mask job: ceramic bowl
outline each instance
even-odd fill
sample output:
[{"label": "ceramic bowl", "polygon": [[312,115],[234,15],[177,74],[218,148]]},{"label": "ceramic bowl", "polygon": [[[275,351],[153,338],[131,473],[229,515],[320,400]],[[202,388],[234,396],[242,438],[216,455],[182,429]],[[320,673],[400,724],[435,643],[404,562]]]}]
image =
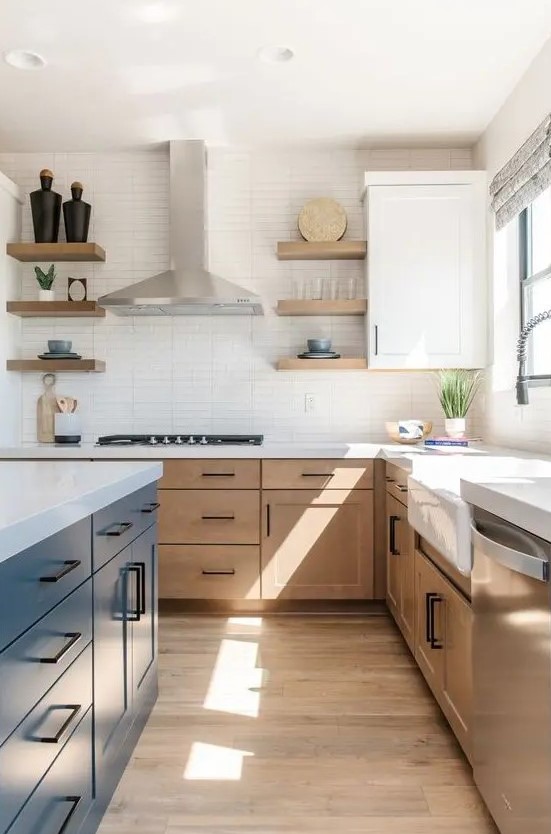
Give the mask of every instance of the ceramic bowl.
[{"label": "ceramic bowl", "polygon": [[404,420],[395,422],[386,422],[385,427],[388,435],[392,441],[404,444],[415,444],[420,442],[426,438],[432,432],[432,422],[419,420]]},{"label": "ceramic bowl", "polygon": [[326,353],[331,351],[331,339],[327,338],[319,338],[315,339],[307,339],[308,352],[321,352]]},{"label": "ceramic bowl", "polygon": [[70,353],[72,348],[72,341],[68,340],[59,340],[48,340],[48,348],[51,353]]}]

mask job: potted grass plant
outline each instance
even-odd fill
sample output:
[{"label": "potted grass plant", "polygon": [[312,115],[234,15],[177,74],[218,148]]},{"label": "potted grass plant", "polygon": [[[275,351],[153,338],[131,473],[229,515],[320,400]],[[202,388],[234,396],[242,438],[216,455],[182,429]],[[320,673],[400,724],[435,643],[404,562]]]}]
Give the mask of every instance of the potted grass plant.
[{"label": "potted grass plant", "polygon": [[480,372],[466,369],[447,369],[438,372],[437,377],[438,396],[445,416],[445,431],[448,436],[454,438],[461,438],[465,436],[466,418],[480,385],[482,377]]},{"label": "potted grass plant", "polygon": [[53,263],[46,273],[36,265],[34,269],[37,281],[39,285],[39,301],[54,301],[54,292],[52,287],[56,277],[55,266]]}]

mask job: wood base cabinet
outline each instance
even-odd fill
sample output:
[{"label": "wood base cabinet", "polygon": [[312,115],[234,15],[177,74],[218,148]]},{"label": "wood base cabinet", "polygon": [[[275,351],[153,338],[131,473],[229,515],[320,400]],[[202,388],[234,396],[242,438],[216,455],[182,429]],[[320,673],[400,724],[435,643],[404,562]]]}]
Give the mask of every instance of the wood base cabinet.
[{"label": "wood base cabinet", "polygon": [[468,758],[471,756],[472,687],[472,668],[471,651],[472,629],[472,613],[470,605],[460,592],[452,585],[424,554],[417,550],[415,554],[416,616],[415,655],[418,664]]},{"label": "wood base cabinet", "polygon": [[341,600],[368,599],[373,598],[373,493],[369,490],[318,490],[291,489],[287,490],[264,490],[262,494],[262,511],[261,586],[263,599]]},{"label": "wood base cabinet", "polygon": [[387,514],[386,541],[387,545],[387,604],[410,649],[414,652],[415,636],[415,579],[414,556],[414,532],[408,523],[407,516],[407,506],[387,492],[386,500]]}]

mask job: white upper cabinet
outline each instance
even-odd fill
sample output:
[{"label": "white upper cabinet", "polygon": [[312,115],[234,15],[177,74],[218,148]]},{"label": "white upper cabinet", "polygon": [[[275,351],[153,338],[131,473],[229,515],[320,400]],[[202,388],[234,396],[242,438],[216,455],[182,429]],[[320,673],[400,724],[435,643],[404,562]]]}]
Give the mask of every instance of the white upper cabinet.
[{"label": "white upper cabinet", "polygon": [[486,175],[479,171],[441,172],[379,172],[366,174],[365,204],[367,217],[368,324],[369,367],[383,369],[478,368],[485,367],[487,338],[485,237],[486,231]]}]

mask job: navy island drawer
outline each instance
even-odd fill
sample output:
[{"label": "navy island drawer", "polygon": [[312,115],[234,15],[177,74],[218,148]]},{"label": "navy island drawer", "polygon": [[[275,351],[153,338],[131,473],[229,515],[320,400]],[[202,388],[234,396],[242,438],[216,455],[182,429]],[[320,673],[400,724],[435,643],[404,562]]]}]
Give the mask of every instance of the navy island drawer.
[{"label": "navy island drawer", "polygon": [[90,644],[53,687],[27,716],[0,748],[0,832],[6,830],[13,821],[30,795],[62,750],[66,742],[92,703],[92,648]]},{"label": "navy island drawer", "polygon": [[91,574],[91,518],[86,518],[20,553],[0,563],[0,651],[36,622],[88,578]]},{"label": "navy island drawer", "polygon": [[92,708],[87,713],[48,772],[28,801],[10,829],[8,834],[76,834],[80,827],[92,803]]},{"label": "navy island drawer", "polygon": [[42,619],[0,654],[0,681],[5,682],[0,689],[0,745],[71,664],[92,639],[92,580],[89,579]]},{"label": "navy island drawer", "polygon": [[94,573],[149,527],[156,522],[158,509],[156,484],[153,483],[125,497],[94,514],[93,519],[93,567]]}]

